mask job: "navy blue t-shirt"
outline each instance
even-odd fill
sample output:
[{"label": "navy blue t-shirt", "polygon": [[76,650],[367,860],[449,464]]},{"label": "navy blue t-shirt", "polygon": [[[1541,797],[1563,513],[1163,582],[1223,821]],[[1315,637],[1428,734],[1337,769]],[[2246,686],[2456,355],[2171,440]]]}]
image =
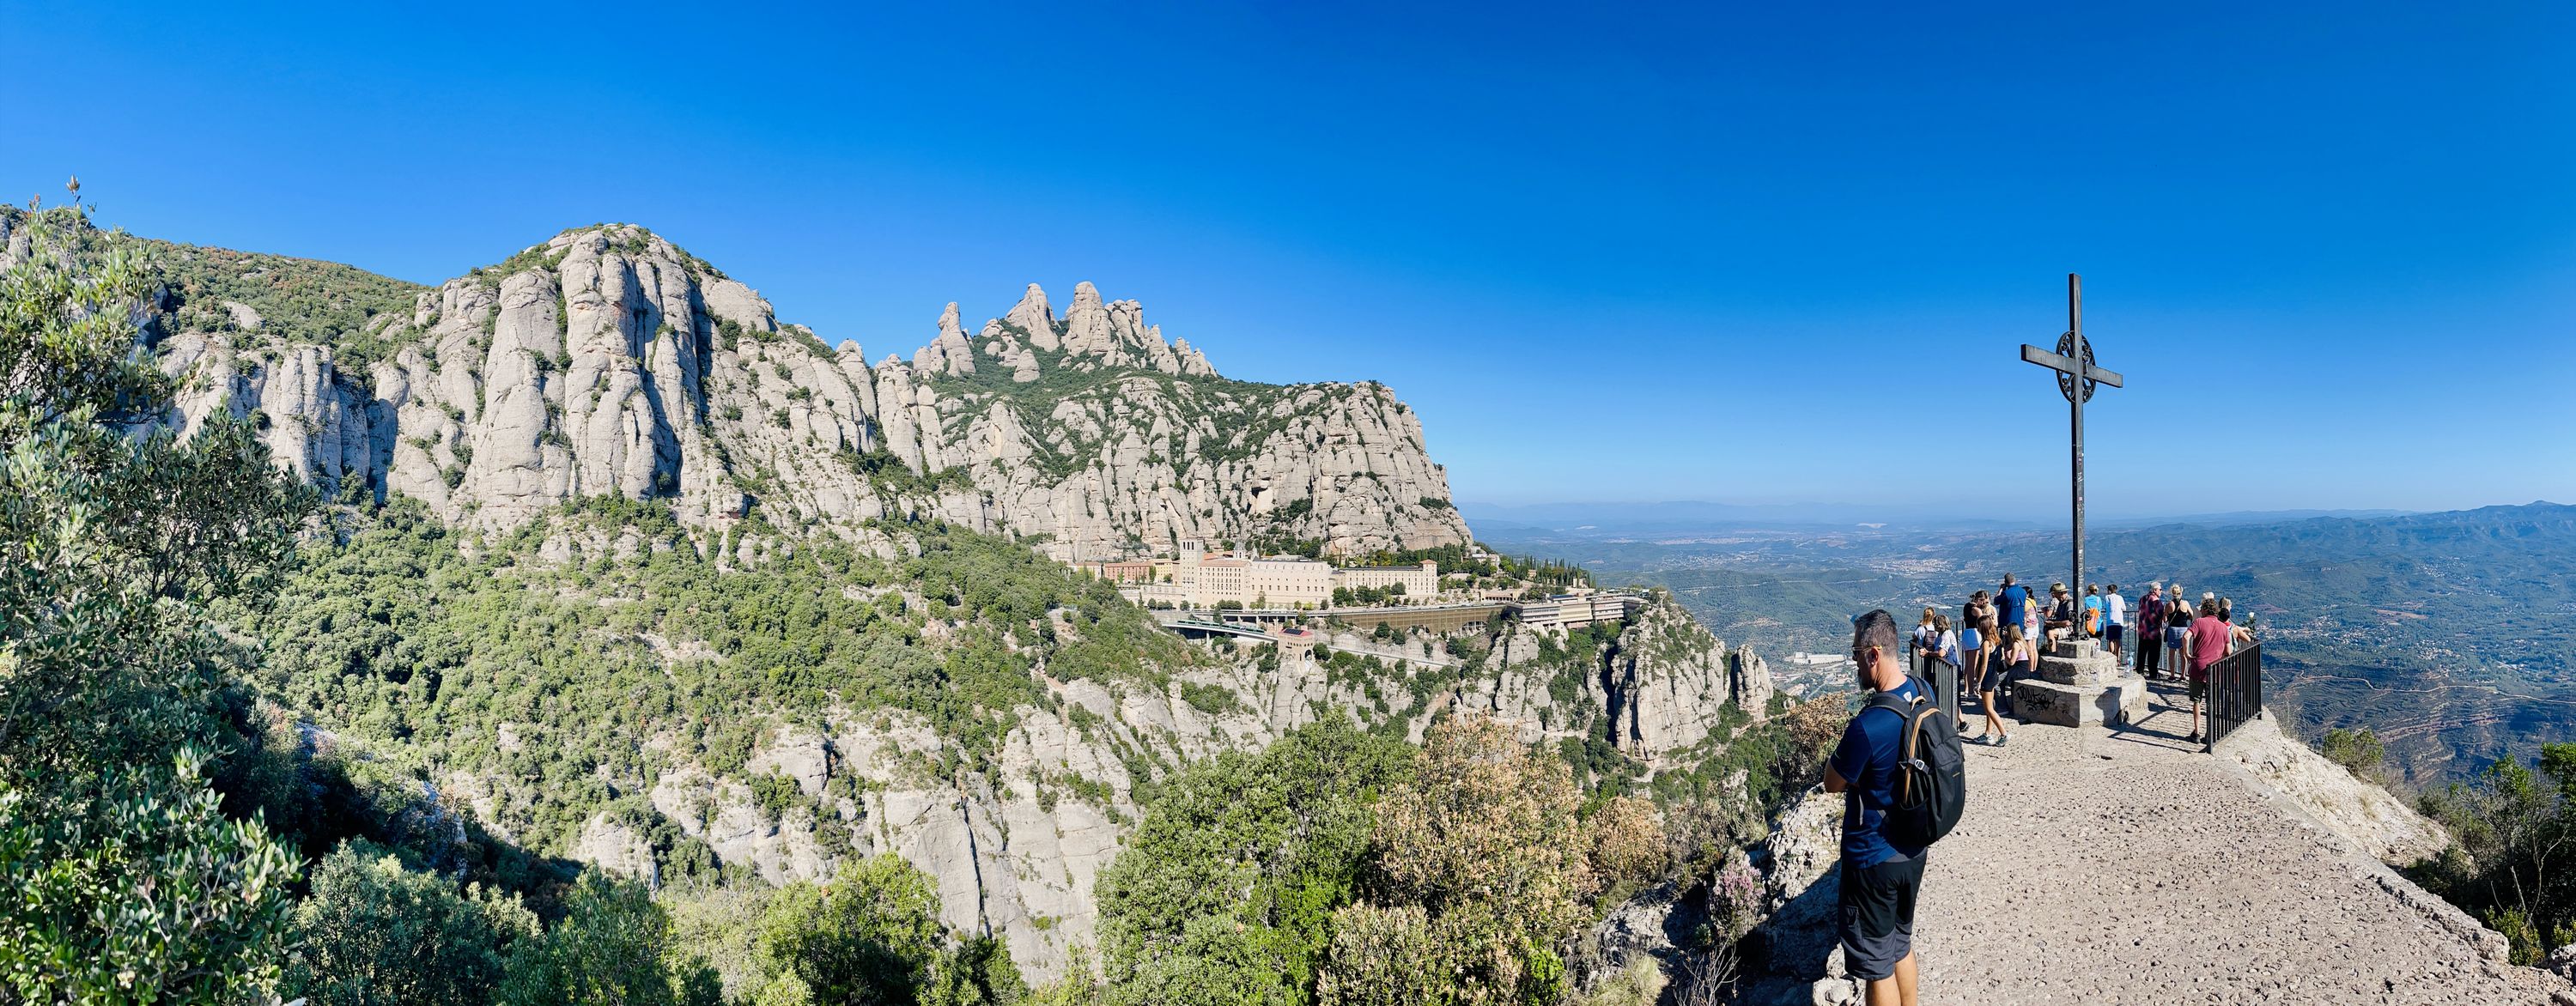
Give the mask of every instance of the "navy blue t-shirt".
[{"label": "navy blue t-shirt", "polygon": [[[1848,783],[1841,853],[1847,871],[1891,860],[1912,858],[1922,853],[1923,848],[1894,846],[1883,834],[1884,809],[1892,803],[1906,720],[1894,711],[1881,708],[1865,708],[1851,720],[1828,765]],[[1889,693],[1910,700],[1918,694],[1911,679]]]},{"label": "navy blue t-shirt", "polygon": [[2000,608],[2000,624],[2006,626],[2015,626],[2023,624],[2026,605],[2029,601],[2029,592],[2023,587],[2017,584],[2002,589],[1998,597],[1998,604]]}]

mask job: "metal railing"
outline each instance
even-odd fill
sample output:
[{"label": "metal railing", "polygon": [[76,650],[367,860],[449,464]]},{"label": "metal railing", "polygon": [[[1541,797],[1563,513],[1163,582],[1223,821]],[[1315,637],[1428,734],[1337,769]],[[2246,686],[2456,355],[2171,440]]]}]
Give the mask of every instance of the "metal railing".
[{"label": "metal railing", "polygon": [[2241,649],[2224,657],[2209,668],[2209,728],[2204,751],[2213,751],[2218,742],[2239,727],[2261,715],[2263,708],[2262,679],[2259,643],[2249,643]]}]

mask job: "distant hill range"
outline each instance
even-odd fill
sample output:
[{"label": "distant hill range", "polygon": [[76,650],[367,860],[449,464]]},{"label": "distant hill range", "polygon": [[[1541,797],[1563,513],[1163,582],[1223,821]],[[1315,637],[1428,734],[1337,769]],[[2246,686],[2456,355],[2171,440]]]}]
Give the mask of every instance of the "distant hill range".
[{"label": "distant hill range", "polygon": [[[2413,780],[2430,781],[2477,771],[2494,758],[2535,754],[2537,743],[2576,735],[2576,507],[2539,502],[2454,512],[2237,521],[2207,519],[2096,531],[2088,542],[2089,582],[2121,582],[2134,599],[2148,581],[2183,579],[2193,597],[2210,590],[2236,600],[2239,615],[2259,620],[2275,704],[2307,736],[2335,726],[2370,726],[2389,742],[2391,756]],[[1974,588],[1991,588],[2007,570],[2039,585],[2066,576],[2065,532],[1841,528],[1826,530],[1712,522],[1625,540],[1486,521],[1483,537],[1498,547],[1582,561],[1607,583],[1631,579],[1668,585],[1717,632],[1773,650],[1836,652],[1852,613],[1882,606],[1902,613],[1935,603],[1950,611]]]},{"label": "distant hill range", "polygon": [[[1742,504],[1701,501],[1506,504],[1461,502],[1458,509],[1480,524],[1507,525],[1526,532],[1558,532],[1583,537],[1616,537],[1729,529],[1852,528],[1931,530],[2044,530],[2057,526],[2063,518],[2000,518],[1909,506],[1816,503]],[[2203,525],[2270,523],[2321,517],[2368,518],[2402,516],[2412,511],[2382,509],[2239,511],[2201,514],[2145,516],[2094,515],[2091,525],[2104,528],[2180,523]]]}]

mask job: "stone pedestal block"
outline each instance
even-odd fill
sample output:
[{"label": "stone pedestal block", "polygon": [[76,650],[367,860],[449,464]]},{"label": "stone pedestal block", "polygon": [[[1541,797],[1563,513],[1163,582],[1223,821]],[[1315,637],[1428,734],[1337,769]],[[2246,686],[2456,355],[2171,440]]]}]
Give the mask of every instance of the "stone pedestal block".
[{"label": "stone pedestal block", "polygon": [[2148,687],[2144,678],[2126,675],[2095,685],[2079,685],[2033,679],[2014,683],[2013,699],[2016,716],[2026,722],[2066,726],[2117,725],[2143,719],[2147,712]]},{"label": "stone pedestal block", "polygon": [[2086,688],[2101,687],[2126,676],[2119,661],[2092,641],[2085,640],[2054,644],[2039,658],[2037,671],[2041,679],[2049,682]]}]

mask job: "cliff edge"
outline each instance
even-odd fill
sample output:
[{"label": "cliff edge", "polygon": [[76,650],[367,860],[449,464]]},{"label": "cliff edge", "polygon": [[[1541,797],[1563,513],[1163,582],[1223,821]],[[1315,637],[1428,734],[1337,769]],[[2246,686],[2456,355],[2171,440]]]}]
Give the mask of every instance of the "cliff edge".
[{"label": "cliff edge", "polygon": [[[1960,827],[1932,851],[1916,928],[1924,1001],[1981,1003],[2562,1003],[2576,1006],[2576,987],[2554,974],[2508,964],[2504,938],[2389,869],[2441,848],[2442,832],[2378,788],[2354,778],[2263,720],[2237,733],[2213,757],[2184,742],[2188,716],[2159,692],[2146,720],[2110,734],[2031,725],[2013,727],[2008,747],[1969,746],[1970,804]],[[1769,846],[1771,915],[1757,931],[1749,1002],[1806,1004],[1858,1002],[1833,933],[1840,798],[1815,792],[1783,814]]]}]

